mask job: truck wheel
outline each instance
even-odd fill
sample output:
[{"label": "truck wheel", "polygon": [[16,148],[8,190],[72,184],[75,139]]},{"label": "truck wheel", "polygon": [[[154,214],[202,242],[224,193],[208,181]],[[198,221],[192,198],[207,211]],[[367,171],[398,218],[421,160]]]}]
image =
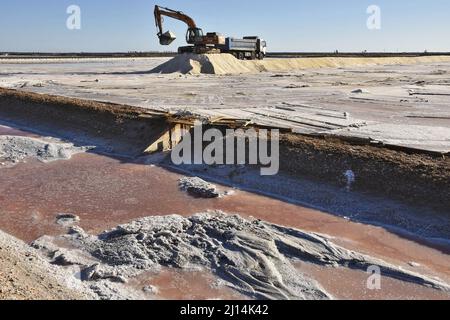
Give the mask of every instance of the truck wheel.
[{"label": "truck wheel", "polygon": [[264,54],[263,53],[259,53],[258,58],[260,59],[258,60],[263,60],[264,58]]},{"label": "truck wheel", "polygon": [[238,55],[238,59],[243,60],[245,59],[244,53],[240,52]]}]

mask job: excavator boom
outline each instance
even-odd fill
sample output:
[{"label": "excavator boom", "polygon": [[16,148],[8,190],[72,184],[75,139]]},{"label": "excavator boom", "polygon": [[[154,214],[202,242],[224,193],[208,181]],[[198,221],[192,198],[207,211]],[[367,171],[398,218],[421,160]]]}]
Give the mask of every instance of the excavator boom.
[{"label": "excavator boom", "polygon": [[[225,38],[221,35],[217,33],[207,33],[205,36],[202,29],[197,27],[196,23],[192,18],[180,11],[177,11],[156,5],[154,12],[156,25],[158,29],[158,36],[161,45],[169,45],[177,38],[171,31],[164,32],[163,21],[163,17],[166,16],[184,22],[188,27],[186,35],[186,42],[189,44],[194,45],[194,51],[201,51],[206,52],[211,50],[211,46],[221,45],[225,44]],[[193,47],[185,47],[189,49]]]},{"label": "excavator boom", "polygon": [[158,35],[161,45],[170,45],[176,38],[174,34],[169,31],[164,32],[163,23],[163,15],[186,23],[190,31],[191,30],[199,30],[194,20],[190,17],[180,11],[176,11],[168,8],[161,7],[156,4],[154,12],[156,25],[158,29]]}]

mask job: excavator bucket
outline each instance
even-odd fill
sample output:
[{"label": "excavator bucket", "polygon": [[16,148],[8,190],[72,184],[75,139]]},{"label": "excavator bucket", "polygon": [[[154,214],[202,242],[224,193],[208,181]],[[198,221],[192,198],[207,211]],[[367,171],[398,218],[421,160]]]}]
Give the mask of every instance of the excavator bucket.
[{"label": "excavator bucket", "polygon": [[176,41],[176,35],[173,33],[169,31],[168,31],[164,33],[159,35],[160,44],[163,45],[170,45],[175,39]]}]

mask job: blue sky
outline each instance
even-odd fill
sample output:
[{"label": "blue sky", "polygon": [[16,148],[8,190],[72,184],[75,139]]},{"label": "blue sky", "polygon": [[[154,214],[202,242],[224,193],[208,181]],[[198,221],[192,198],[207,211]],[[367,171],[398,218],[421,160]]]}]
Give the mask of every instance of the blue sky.
[{"label": "blue sky", "polygon": [[[185,45],[184,38],[186,27],[183,23],[166,18],[166,27],[178,35],[178,40],[169,47],[163,47],[158,44],[153,15],[153,6],[157,4],[186,12],[193,17],[204,31],[217,31],[229,36],[259,35],[267,39],[270,51],[363,51],[450,51],[450,1],[446,0],[282,0],[275,1],[259,0],[155,0],[38,0],[2,1],[0,13],[0,51],[21,51],[86,52],[175,50],[179,45]],[[72,4],[81,6],[82,30],[71,31],[66,28],[67,7]],[[381,30],[369,30],[366,26],[367,17],[366,8],[372,4],[377,4],[381,9]]]}]

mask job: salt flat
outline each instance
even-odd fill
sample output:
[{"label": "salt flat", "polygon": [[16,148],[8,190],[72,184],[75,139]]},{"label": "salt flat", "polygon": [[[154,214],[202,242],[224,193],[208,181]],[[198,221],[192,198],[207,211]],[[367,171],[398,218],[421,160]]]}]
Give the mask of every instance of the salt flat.
[{"label": "salt flat", "polygon": [[[445,61],[404,64],[400,60],[388,65],[369,64],[365,65],[316,68],[237,74],[183,74],[179,73],[161,74],[150,72],[156,67],[167,62],[169,58],[116,59],[0,60],[0,87],[130,105],[147,109],[171,112],[189,111],[194,114],[212,119],[222,118],[249,121],[261,126],[289,129],[299,133],[332,135],[368,139],[373,142],[443,153],[450,153],[450,62]],[[276,65],[276,61],[267,60],[269,65]]]}]

